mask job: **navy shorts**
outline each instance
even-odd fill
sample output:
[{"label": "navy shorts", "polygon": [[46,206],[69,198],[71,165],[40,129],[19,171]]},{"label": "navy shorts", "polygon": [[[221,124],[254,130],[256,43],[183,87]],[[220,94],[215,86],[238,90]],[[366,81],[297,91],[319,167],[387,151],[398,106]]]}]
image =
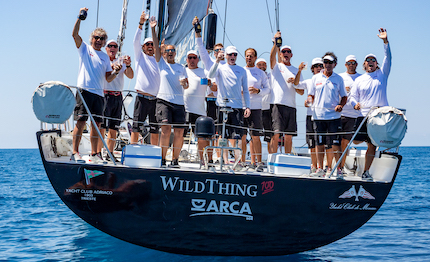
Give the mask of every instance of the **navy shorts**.
[{"label": "navy shorts", "polygon": [[[357,135],[354,139],[354,141],[366,142],[371,143],[371,141],[368,135],[367,130],[367,119],[366,121],[361,128]],[[356,131],[360,125],[364,118],[365,117],[358,117],[355,122],[354,129],[354,131]]]},{"label": "navy shorts", "polygon": [[[225,138],[234,138],[235,135],[239,135],[241,137],[245,134],[243,126],[243,115],[244,111],[243,109],[233,108],[233,112],[228,113],[228,118],[226,124],[226,134]],[[218,115],[219,125],[217,125],[217,134],[222,135],[223,112],[220,111],[220,107],[218,107]]]},{"label": "navy shorts", "polygon": [[[250,128],[250,132],[251,136],[263,136],[263,129],[262,110],[260,109],[251,109],[251,114],[248,118],[244,118],[244,127]],[[244,129],[244,133],[246,133],[245,131]]]},{"label": "navy shorts", "polygon": [[215,122],[217,119],[217,112],[216,97],[206,97],[206,104],[207,108],[206,113],[207,111],[207,116],[211,117]]},{"label": "navy shorts", "polygon": [[157,124],[157,121],[155,113],[156,109],[156,103],[157,99],[154,97],[144,96],[140,94],[137,94],[134,107],[133,126],[132,132],[142,132],[144,128],[144,122],[148,116],[149,119],[150,133],[158,133],[159,128]]},{"label": "navy shorts", "polygon": [[191,123],[191,129],[194,134],[195,134],[195,123],[198,117],[202,116],[200,115],[188,112],[186,112],[186,124],[187,124],[184,131],[184,135],[183,135],[185,138],[190,129],[189,126]]},{"label": "navy shorts", "polygon": [[272,118],[272,127],[276,134],[277,133],[285,133],[288,135],[297,136],[297,127],[296,112],[296,108],[278,104],[271,104]]},{"label": "navy shorts", "polygon": [[353,118],[342,116],[341,117],[342,130],[343,134],[341,135],[341,139],[350,140],[351,140],[352,137],[354,132],[354,128],[356,120],[356,118]]},{"label": "navy shorts", "polygon": [[184,105],[180,105],[171,103],[167,101],[160,99],[158,99],[156,105],[156,115],[158,123],[162,124],[166,124],[173,125],[175,129],[176,128],[185,128],[185,109]]},{"label": "navy shorts", "polygon": [[307,114],[306,121],[306,139],[308,146],[309,149],[315,148],[316,142],[316,137],[314,127],[314,121],[312,120],[312,116],[308,115]]},{"label": "navy shorts", "polygon": [[113,95],[109,93],[107,95],[105,92],[105,98],[104,96],[105,104],[104,112],[103,116],[104,116],[103,122],[101,126],[103,128],[110,129],[118,131],[119,127],[121,123],[122,109],[122,100],[123,98],[121,93],[118,94],[120,95]]},{"label": "navy shorts", "polygon": [[340,145],[340,137],[339,133],[342,131],[341,126],[341,121],[339,117],[338,119],[324,120],[314,120],[314,128],[317,134],[316,139],[316,145],[326,145],[328,149],[329,147],[330,149],[332,145]]},{"label": "navy shorts", "polygon": [[269,142],[271,141],[271,137],[273,136],[272,127],[272,123],[271,110],[269,109],[267,110],[263,110],[262,113],[263,122],[264,134],[264,141]]},{"label": "navy shorts", "polygon": [[[104,104],[104,99],[103,97],[85,90],[80,90],[82,96],[90,111],[94,118],[95,122],[100,123],[104,120],[102,118],[103,114]],[[74,121],[88,121],[88,114],[82,101],[79,95],[80,94],[76,94],[76,105],[74,111]]]}]

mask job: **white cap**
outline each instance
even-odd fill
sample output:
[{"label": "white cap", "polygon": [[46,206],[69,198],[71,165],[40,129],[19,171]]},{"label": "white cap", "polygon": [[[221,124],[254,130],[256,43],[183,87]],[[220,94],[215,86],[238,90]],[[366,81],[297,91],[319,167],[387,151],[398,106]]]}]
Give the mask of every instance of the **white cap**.
[{"label": "white cap", "polygon": [[193,50],[191,50],[187,52],[187,58],[188,56],[188,55],[192,54],[198,56],[198,55],[197,51]]},{"label": "white cap", "polygon": [[113,42],[115,42],[117,44],[116,40],[110,39],[112,40],[107,41],[106,46]]},{"label": "white cap", "polygon": [[369,57],[374,57],[376,60],[376,56],[375,55],[370,53],[371,54],[366,55],[364,59],[365,60]]},{"label": "white cap", "polygon": [[153,42],[153,39],[150,37],[147,38],[146,37],[143,43],[144,44],[146,44],[148,42]]},{"label": "white cap", "polygon": [[235,46],[229,46],[225,49],[225,53],[227,54],[238,53],[238,52]]},{"label": "white cap", "polygon": [[266,60],[263,58],[258,58],[255,63],[256,64],[260,63],[258,62],[263,62],[267,64]]},{"label": "white cap", "polygon": [[327,60],[334,61],[335,60],[332,56],[328,55],[327,55],[323,57],[323,60]]},{"label": "white cap", "polygon": [[290,46],[286,45],[285,45],[283,46],[282,46],[280,50],[282,51],[284,49],[288,49],[292,50]]},{"label": "white cap", "polygon": [[317,57],[313,59],[312,62],[312,66],[316,64],[323,64],[323,60],[321,58]]},{"label": "white cap", "polygon": [[351,61],[352,60],[357,62],[357,60],[355,56],[353,55],[348,55],[345,60],[345,62]]}]

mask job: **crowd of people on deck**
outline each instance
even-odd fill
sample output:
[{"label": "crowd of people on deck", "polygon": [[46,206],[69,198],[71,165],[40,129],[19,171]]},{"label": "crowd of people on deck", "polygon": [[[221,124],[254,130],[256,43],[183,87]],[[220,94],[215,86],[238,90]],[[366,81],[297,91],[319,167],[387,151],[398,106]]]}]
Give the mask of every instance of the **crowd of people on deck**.
[{"label": "crowd of people on deck", "polygon": [[[216,120],[222,119],[221,107],[228,106],[233,110],[228,115],[226,133],[229,142],[246,152],[246,136],[249,129],[251,162],[247,168],[263,171],[261,136],[268,143],[268,153],[277,153],[279,139],[283,140],[285,154],[292,152],[292,138],[297,135],[296,94],[303,95],[307,92],[306,138],[312,159],[311,176],[321,177],[332,171],[333,159],[338,161],[342,152],[348,145],[358,127],[372,107],[387,106],[387,81],[391,66],[391,54],[386,30],[380,27],[378,37],[383,40],[385,55],[380,66],[375,55],[369,54],[364,58],[362,75],[356,71],[359,61],[353,54],[345,58],[346,72],[339,74],[333,72],[339,60],[332,51],[312,60],[311,70],[314,76],[310,79],[304,80],[301,73],[307,64],[301,63],[297,68],[292,65],[293,50],[289,45],[279,46],[274,42],[270,52],[270,73],[266,71],[268,63],[258,56],[254,47],[244,51],[246,66],[242,67],[236,64],[238,50],[233,46],[225,47],[221,43],[214,45],[212,58],[204,47],[200,32],[195,32],[197,50],[187,51],[186,66],[175,62],[176,47],[163,41],[159,43],[157,35],[158,24],[154,17],[148,18],[143,11],[133,42],[135,65],[133,69],[130,56],[118,56],[119,44],[116,40],[108,40],[107,32],[101,28],[97,28],[90,34],[89,45],[78,35],[82,18],[78,17],[73,30],[73,36],[79,55],[79,72],[77,86],[103,136],[108,129],[107,144],[109,151],[113,152],[122,113],[124,77],[136,79],[135,90],[137,94],[134,106],[133,125],[130,143],[136,144],[145,128],[144,123],[148,118],[151,144],[162,147],[162,166],[167,166],[166,157],[173,127],[173,152],[170,167],[179,168],[178,160],[184,139],[184,130],[189,125],[193,126],[199,116],[208,116]],[[76,125],[73,131],[73,153],[70,161],[82,160],[78,148],[88,115],[78,93],[74,117]],[[367,142],[368,146],[364,171],[362,175],[363,179],[373,179],[369,171],[376,149],[367,135],[365,122],[353,142]],[[96,127],[92,125],[90,133],[91,139],[91,153],[88,162],[97,163],[104,160],[101,154],[102,145]],[[145,38],[141,45],[142,27],[148,20],[153,37]],[[198,143],[199,158],[203,162],[202,151],[210,142],[199,138]],[[344,159],[334,173],[340,178],[344,173]],[[239,166],[245,166],[245,153]],[[282,36],[279,31],[274,36],[276,40]],[[195,17],[191,25],[199,23]],[[205,68],[197,66],[200,60]],[[328,167],[323,166],[325,156]],[[211,153],[208,162],[213,163]]]}]

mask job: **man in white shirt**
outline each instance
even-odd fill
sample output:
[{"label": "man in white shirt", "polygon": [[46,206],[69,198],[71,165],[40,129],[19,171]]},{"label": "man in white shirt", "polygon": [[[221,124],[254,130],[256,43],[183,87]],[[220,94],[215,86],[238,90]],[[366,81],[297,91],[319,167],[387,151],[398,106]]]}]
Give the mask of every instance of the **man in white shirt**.
[{"label": "man in white shirt", "polygon": [[[343,151],[345,150],[353,135],[354,126],[357,118],[359,116],[359,112],[352,107],[351,102],[351,93],[350,91],[355,79],[362,74],[356,72],[357,64],[357,58],[353,55],[348,55],[345,60],[346,72],[338,74],[343,78],[346,90],[348,94],[348,98],[347,102],[343,108],[341,115],[341,119],[342,129],[343,134],[341,136],[341,150]],[[340,168],[343,169],[347,154],[340,163]]]},{"label": "man in white shirt", "polygon": [[[79,16],[74,26],[72,35],[79,54],[80,62],[77,86],[82,88],[81,93],[91,113],[94,117],[97,127],[92,124],[90,133],[91,149],[91,154],[89,160],[90,164],[102,161],[101,155],[97,155],[99,137],[97,131],[102,121],[103,109],[103,95],[104,81],[110,82],[117,77],[119,68],[115,67],[113,71],[110,64],[108,55],[104,53],[101,49],[105,44],[107,39],[107,34],[105,30],[101,28],[97,28],[91,33],[89,45],[83,41],[79,34],[81,20]],[[73,131],[73,149],[71,161],[78,161],[82,159],[79,153],[79,146],[81,138],[86,122],[88,118],[88,114],[79,95],[80,94],[76,94],[77,103],[74,118],[77,122]],[[80,11],[87,11],[87,8],[81,8]]]},{"label": "man in white shirt", "polygon": [[[103,138],[107,128],[108,130],[107,146],[110,152],[113,152],[116,140],[118,129],[121,123],[123,100],[122,92],[124,84],[124,75],[131,79],[133,78],[134,74],[133,70],[131,67],[131,60],[129,56],[121,57],[117,58],[118,48],[118,43],[114,40],[109,40],[106,45],[106,53],[108,54],[112,68],[116,66],[120,66],[117,77],[109,83],[105,82],[104,99],[105,97],[104,119],[100,131]],[[99,153],[103,145],[101,141],[99,143]],[[106,160],[110,160],[109,154]],[[117,161],[115,158],[113,161]]]},{"label": "man in white shirt", "polygon": [[[272,120],[270,106],[271,94],[271,90],[269,90],[268,94],[265,95],[262,100],[262,116],[263,120],[264,136],[264,141],[268,142],[267,143],[267,147],[269,153],[270,151],[270,144],[271,138],[273,134],[272,129]],[[266,75],[268,79],[268,83],[270,89],[271,87],[271,73],[266,72],[267,68],[267,64],[266,60],[262,58],[258,58],[255,63],[257,68],[261,69]]]},{"label": "man in white shirt", "polygon": [[[160,48],[158,39],[155,30],[157,23],[155,17],[150,17],[150,23],[154,44],[155,56],[160,72],[160,88],[157,96],[156,111],[157,120],[161,127],[160,145],[162,148],[162,166],[166,166],[166,157],[169,144],[172,125],[174,129],[173,148],[173,154],[171,164],[168,166],[175,168],[179,168],[178,158],[183,144],[183,133],[185,126],[184,89],[188,88],[187,76],[185,67],[175,62],[176,50],[175,45],[166,45],[165,48]],[[161,54],[161,50],[164,50],[164,54]]]},{"label": "man in white shirt", "polygon": [[[272,94],[271,100],[272,124],[274,134],[271,140],[271,151],[268,153],[276,153],[280,134],[284,133],[284,139],[285,153],[290,153],[292,149],[292,137],[297,135],[296,104],[295,93],[302,95],[304,94],[304,84],[301,83],[297,86],[294,85],[294,78],[298,71],[296,67],[292,66],[290,61],[293,55],[291,47],[286,45],[280,48],[274,43],[270,53],[270,61],[272,72],[272,84],[271,88]],[[281,32],[278,31],[275,35],[275,38],[281,37]],[[279,52],[280,56],[281,62],[277,62]]]},{"label": "man in white shirt", "polygon": [[[375,55],[371,54],[366,55],[363,67],[366,73],[357,78],[356,79],[351,89],[351,103],[356,110],[360,110],[360,115],[357,119],[356,124],[356,129],[372,107],[377,107],[388,106],[387,91],[387,84],[388,78],[391,68],[391,53],[386,29],[380,27],[378,37],[384,41],[384,57],[381,68],[380,68]],[[361,178],[370,180],[373,179],[371,174],[368,172],[373,161],[376,150],[376,146],[372,144],[367,134],[367,126],[365,123],[360,130],[360,132],[365,134],[358,134],[355,139],[357,141],[366,141],[368,148],[366,153],[366,157],[364,171]]]},{"label": "man in white shirt", "polygon": [[[250,104],[250,98],[248,88],[248,84],[246,71],[241,67],[236,65],[236,61],[238,53],[236,47],[230,46],[226,48],[225,52],[227,56],[225,64],[220,64],[224,57],[224,51],[220,51],[215,62],[209,71],[208,76],[210,78],[215,78],[218,85],[217,105],[221,107],[224,106],[230,106],[233,110],[233,112],[229,113],[227,123],[230,126],[225,128],[227,133],[226,137],[230,139],[230,143],[234,146],[234,138],[239,138],[238,147],[241,148],[241,143],[240,139],[243,134],[243,117],[247,118],[251,115]],[[243,109],[242,96],[243,96],[245,103],[245,110]],[[222,113],[221,111],[217,119],[222,119]]]},{"label": "man in white shirt", "polygon": [[[202,68],[199,68],[198,65],[199,59],[197,51],[192,50],[187,52],[187,65],[186,70],[188,79],[189,87],[184,90],[184,100],[185,110],[187,114],[187,125],[191,123],[193,132],[194,132],[195,128],[194,128],[197,118],[207,115],[205,105],[205,99],[206,91],[208,87],[207,71]],[[198,152],[202,167],[204,165],[203,156],[203,151],[206,146],[209,146],[209,141],[202,138],[198,138]],[[208,160],[210,164],[212,161],[212,156],[211,151],[208,154]],[[184,132],[185,137],[186,132]]]},{"label": "man in white shirt", "polygon": [[[255,62],[257,58],[257,51],[252,48],[248,48],[245,52],[245,57],[246,65],[244,68],[247,74],[248,88],[250,95],[250,105],[251,113],[250,117],[244,119],[244,126],[249,128],[251,137],[250,145],[251,161],[251,165],[255,170],[259,172],[263,171],[262,154],[262,149],[260,137],[263,135],[262,102],[264,96],[270,92],[267,76],[264,72],[255,66]],[[243,152],[246,152],[246,133],[245,135],[245,139],[242,139],[242,148]]]},{"label": "man in white shirt", "polygon": [[131,135],[131,143],[133,144],[138,143],[139,135],[143,130],[144,126],[144,122],[148,116],[150,129],[150,140],[152,145],[158,145],[159,141],[159,129],[156,118],[156,97],[158,93],[160,85],[160,75],[157,63],[154,56],[154,43],[152,38],[148,38],[144,39],[143,45],[140,44],[143,24],[146,23],[145,12],[142,12],[137,30],[133,41],[134,51],[136,62],[136,80],[135,89],[138,94],[135,100],[133,122],[133,131]]},{"label": "man in white shirt", "polygon": [[[336,161],[338,161],[340,157],[340,144],[339,133],[341,130],[341,111],[347,100],[347,94],[344,85],[343,79],[337,74],[333,72],[333,70],[337,64],[337,58],[332,52],[328,52],[323,56],[324,70],[312,77],[312,86],[307,98],[313,100],[313,117],[315,129],[317,133],[316,149],[317,155],[317,160],[318,170],[312,175],[319,176],[324,176],[324,171],[322,170],[324,159],[324,146],[326,145],[328,149],[333,148]],[[337,174],[339,178],[342,176],[342,172],[338,170]],[[332,163],[328,163],[329,168]]]}]

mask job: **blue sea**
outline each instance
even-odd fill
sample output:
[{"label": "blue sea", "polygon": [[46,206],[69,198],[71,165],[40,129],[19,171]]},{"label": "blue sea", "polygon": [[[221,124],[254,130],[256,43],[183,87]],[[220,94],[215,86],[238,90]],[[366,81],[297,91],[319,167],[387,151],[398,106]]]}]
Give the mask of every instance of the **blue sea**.
[{"label": "blue sea", "polygon": [[310,251],[292,255],[271,257],[200,257],[171,254],[140,247],[114,238],[92,227],[78,217],[65,206],[52,188],[43,168],[38,150],[34,149],[0,149],[0,261],[171,261],[336,261],[430,261],[430,147],[400,147],[400,153],[404,157],[399,173],[392,190],[383,206],[367,224],[348,236],[332,244]]}]

